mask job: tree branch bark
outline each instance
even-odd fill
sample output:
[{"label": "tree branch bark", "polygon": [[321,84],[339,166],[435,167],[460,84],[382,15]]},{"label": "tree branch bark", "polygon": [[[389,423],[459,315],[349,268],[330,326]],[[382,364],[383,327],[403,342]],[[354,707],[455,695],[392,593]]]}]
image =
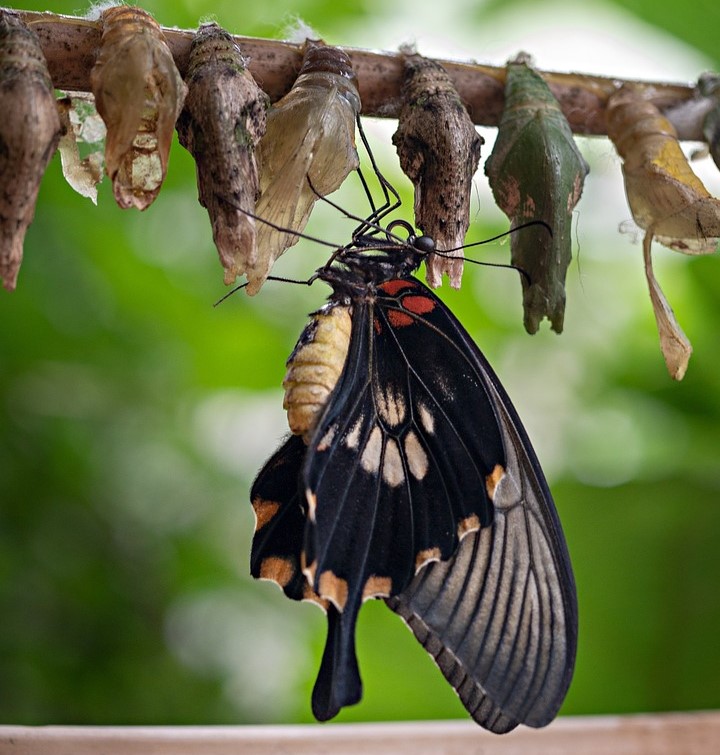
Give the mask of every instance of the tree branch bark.
[{"label": "tree branch bark", "polygon": [[[71,16],[7,9],[18,14],[39,37],[55,87],[59,89],[90,91],[90,74],[100,42],[100,22]],[[606,135],[605,108],[608,97],[626,81],[606,77],[576,73],[540,72],[557,98],[574,133],[582,135]],[[403,53],[377,52],[344,47],[358,76],[364,116],[397,118],[401,104],[400,89],[403,70]],[[502,111],[505,67],[437,60],[448,72],[474,123],[485,126],[497,126]],[[249,69],[258,83],[275,102],[289,90],[301,65],[302,45],[282,41],[236,36],[236,40],[249,62]],[[634,82],[648,89],[652,102],[662,109],[677,129],[680,139],[703,141],[702,119],[715,102],[699,95],[693,86],[659,82]],[[180,73],[185,76],[194,31],[162,28]]]}]

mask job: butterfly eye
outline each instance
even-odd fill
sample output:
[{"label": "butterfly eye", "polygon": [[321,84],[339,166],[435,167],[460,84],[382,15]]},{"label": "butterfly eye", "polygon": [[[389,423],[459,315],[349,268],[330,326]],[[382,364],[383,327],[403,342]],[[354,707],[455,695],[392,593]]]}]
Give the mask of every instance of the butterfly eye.
[{"label": "butterfly eye", "polygon": [[415,249],[425,254],[429,254],[435,251],[435,240],[431,237],[426,235],[422,235],[415,238],[412,242]]}]

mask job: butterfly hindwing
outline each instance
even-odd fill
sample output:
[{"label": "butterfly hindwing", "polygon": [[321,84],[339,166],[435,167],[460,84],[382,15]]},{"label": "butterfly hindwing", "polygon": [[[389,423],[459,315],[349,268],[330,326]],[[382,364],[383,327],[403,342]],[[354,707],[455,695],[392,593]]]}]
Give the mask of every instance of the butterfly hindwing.
[{"label": "butterfly hindwing", "polygon": [[313,597],[306,579],[302,573],[301,566],[306,511],[300,485],[300,472],[306,451],[306,447],[300,436],[291,435],[268,461],[258,475],[251,488],[251,500],[256,519],[256,523],[251,552],[251,573],[253,577],[275,581],[290,599],[299,600]]}]

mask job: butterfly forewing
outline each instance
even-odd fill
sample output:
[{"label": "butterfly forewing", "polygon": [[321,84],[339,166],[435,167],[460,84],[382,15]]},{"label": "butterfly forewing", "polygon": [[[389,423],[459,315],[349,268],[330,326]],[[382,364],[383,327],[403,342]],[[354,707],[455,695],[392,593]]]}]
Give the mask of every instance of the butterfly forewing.
[{"label": "butterfly forewing", "polygon": [[[313,543],[312,573],[316,590],[342,608],[347,600],[400,593],[425,561],[450,558],[463,534],[493,521],[488,484],[504,465],[504,453],[497,422],[478,370],[443,333],[446,308],[423,286],[413,279],[402,279],[382,287],[374,300],[356,302],[347,364],[310,443],[304,473],[313,521],[307,540]],[[324,574],[329,593],[320,585]]]}]

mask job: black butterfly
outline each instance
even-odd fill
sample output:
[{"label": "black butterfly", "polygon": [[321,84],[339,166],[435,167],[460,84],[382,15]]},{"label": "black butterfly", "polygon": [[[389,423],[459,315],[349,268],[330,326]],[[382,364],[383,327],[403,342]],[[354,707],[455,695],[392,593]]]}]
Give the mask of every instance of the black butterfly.
[{"label": "black butterfly", "polygon": [[301,414],[292,434],[266,464],[253,484],[251,498],[257,519],[251,557],[251,575],[276,581],[289,598],[315,600],[328,612],[328,637],[312,698],[313,713],[320,721],[334,717],[342,707],[358,702],[363,694],[354,643],[356,617],[364,599],[380,598],[404,620],[435,661],[473,718],[484,727],[500,734],[520,724],[541,727],[553,720],[570,685],[576,652],[577,614],[575,585],[563,534],[546,481],[517,413],[491,367],[454,315],[428,288],[411,275],[434,247],[429,237],[411,235],[403,244],[388,232],[388,243],[378,244],[375,235],[358,235],[315,275],[334,289],[327,305],[315,313],[288,362],[286,403]]}]

